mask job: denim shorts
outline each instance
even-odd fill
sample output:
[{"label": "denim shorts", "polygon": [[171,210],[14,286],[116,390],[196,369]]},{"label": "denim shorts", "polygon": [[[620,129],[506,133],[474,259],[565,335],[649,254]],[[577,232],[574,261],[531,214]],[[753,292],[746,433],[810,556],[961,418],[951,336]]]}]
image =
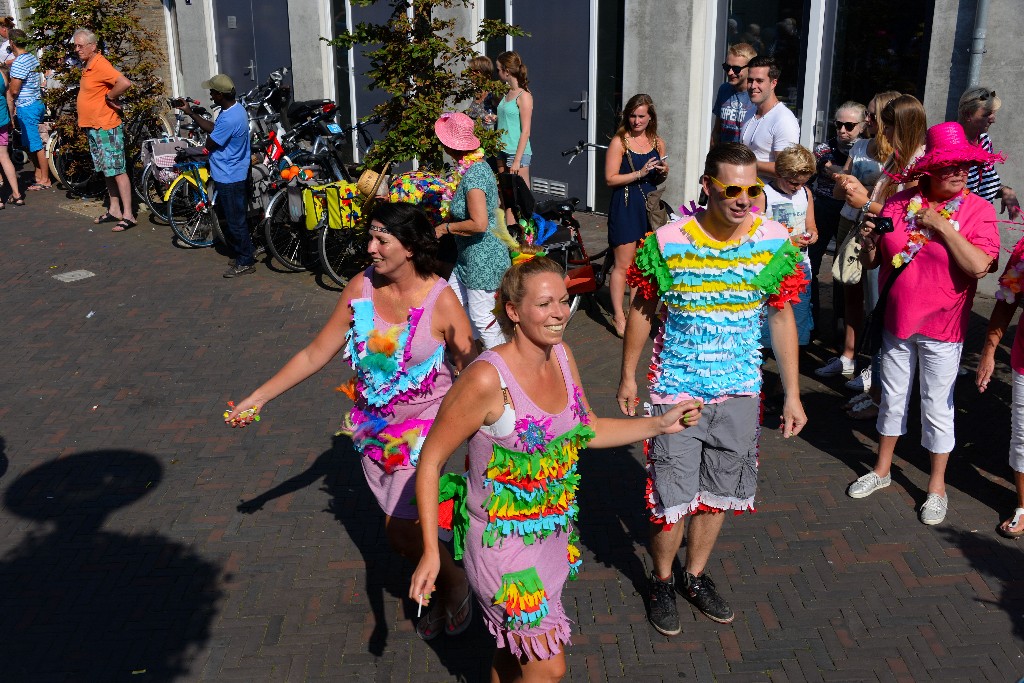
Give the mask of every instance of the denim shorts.
[{"label": "denim shorts", "polygon": [[86,128],[87,136],[95,170],[107,177],[113,177],[126,173],[126,168],[123,129],[120,125],[112,129]]},{"label": "denim shorts", "polygon": [[24,149],[31,153],[41,150],[44,146],[39,132],[39,126],[45,114],[45,105],[40,99],[31,104],[16,107],[17,116],[20,124],[21,142]]},{"label": "denim shorts", "polygon": [[[515,158],[515,154],[502,153],[501,157],[505,164],[506,168],[510,168],[512,165]],[[525,168],[530,166],[532,155],[523,153],[520,166]]]}]

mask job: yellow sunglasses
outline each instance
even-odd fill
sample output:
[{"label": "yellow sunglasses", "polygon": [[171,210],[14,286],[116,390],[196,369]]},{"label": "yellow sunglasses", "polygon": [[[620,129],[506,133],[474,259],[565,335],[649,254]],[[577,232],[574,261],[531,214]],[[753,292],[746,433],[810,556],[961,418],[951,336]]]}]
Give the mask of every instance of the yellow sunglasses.
[{"label": "yellow sunglasses", "polygon": [[741,192],[745,192],[749,198],[755,198],[761,195],[764,190],[764,184],[758,179],[755,184],[746,186],[736,185],[726,185],[716,178],[712,176],[707,176],[721,189],[727,198],[732,199],[738,197]]}]

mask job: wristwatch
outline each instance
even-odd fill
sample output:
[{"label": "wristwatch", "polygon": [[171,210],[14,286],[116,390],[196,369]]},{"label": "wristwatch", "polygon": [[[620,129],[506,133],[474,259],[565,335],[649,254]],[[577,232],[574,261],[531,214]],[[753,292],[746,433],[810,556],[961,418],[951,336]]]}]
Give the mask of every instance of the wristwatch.
[{"label": "wristwatch", "polygon": [[866,212],[870,209],[872,202],[873,201],[869,198],[867,201],[860,209],[861,212]]}]

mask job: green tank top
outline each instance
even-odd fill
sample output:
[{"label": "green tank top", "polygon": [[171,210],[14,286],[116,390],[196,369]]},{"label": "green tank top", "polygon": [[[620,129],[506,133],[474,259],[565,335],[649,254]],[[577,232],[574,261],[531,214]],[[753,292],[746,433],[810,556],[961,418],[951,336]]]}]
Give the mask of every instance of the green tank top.
[{"label": "green tank top", "polygon": [[[521,134],[521,119],[517,96],[515,100],[509,101],[503,98],[497,106],[498,128],[502,130],[501,139],[504,153],[514,156],[517,150]],[[529,139],[524,150],[524,155],[532,155],[532,149]]]}]

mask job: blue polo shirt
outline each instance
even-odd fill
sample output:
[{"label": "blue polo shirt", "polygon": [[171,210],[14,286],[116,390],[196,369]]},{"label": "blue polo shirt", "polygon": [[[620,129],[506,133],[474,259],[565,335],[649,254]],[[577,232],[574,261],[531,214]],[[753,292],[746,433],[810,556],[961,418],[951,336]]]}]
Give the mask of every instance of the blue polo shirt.
[{"label": "blue polo shirt", "polygon": [[243,181],[248,178],[250,163],[249,129],[247,116],[244,108],[237,102],[229,108],[221,111],[208,138],[210,154],[209,158],[211,175],[215,182],[224,184]]}]

